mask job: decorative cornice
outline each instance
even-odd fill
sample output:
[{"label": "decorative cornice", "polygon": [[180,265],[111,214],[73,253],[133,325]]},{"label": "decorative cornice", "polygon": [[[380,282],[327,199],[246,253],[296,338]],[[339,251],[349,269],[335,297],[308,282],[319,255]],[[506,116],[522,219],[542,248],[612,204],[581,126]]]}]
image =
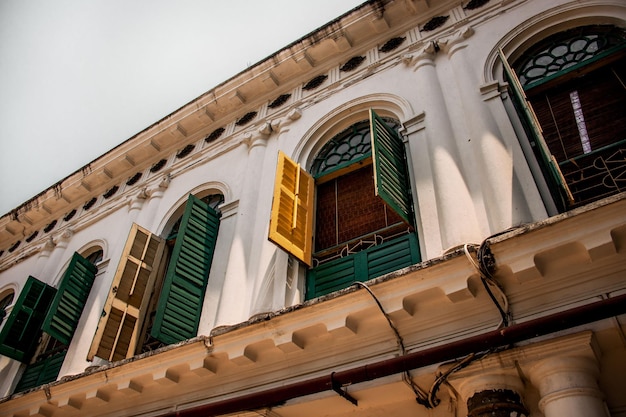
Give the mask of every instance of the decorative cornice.
[{"label": "decorative cornice", "polygon": [[[10,397],[0,404],[3,414],[20,415],[35,412],[58,415],[90,414],[104,406],[109,413],[122,409],[133,414],[164,413],[170,411],[172,395],[182,395],[177,405],[183,408],[224,398],[225,393],[236,391],[240,394],[316,375],[329,374],[340,366],[369,363],[373,358],[390,358],[397,355],[397,345],[390,335],[388,323],[366,290],[350,287],[339,292],[235,325],[215,328],[207,338],[203,336],[126,360],[90,369],[78,375],[70,376],[29,392]],[[400,270],[368,282],[368,286],[393,320],[410,353],[429,347],[453,342],[494,328],[498,322],[488,296],[476,282],[475,270],[461,250],[451,254]],[[549,309],[559,311],[590,302],[588,297],[604,296],[607,283],[625,284],[614,278],[626,272],[623,255],[626,233],[620,234],[626,196],[595,208],[551,219],[544,224],[531,225],[493,240],[491,247],[501,269],[515,261],[513,253],[502,249],[510,246],[521,252],[535,251],[538,238],[547,247],[561,246],[564,241],[596,241],[601,236],[612,236],[614,247],[622,248],[620,253],[603,251],[604,258],[593,257],[602,267],[589,268],[582,283],[574,270],[563,277],[547,276],[540,281],[515,283],[510,277],[496,276],[506,289],[516,313],[526,303],[531,302],[534,317],[547,316],[545,300],[536,296],[558,280],[577,299],[551,302]],[[591,332],[586,331],[534,343],[486,356],[454,374],[449,381],[454,387],[477,376],[495,388],[498,384],[497,375],[506,376],[500,382],[511,388],[519,387],[515,375],[530,376],[541,369],[533,366],[553,357],[584,358],[593,361],[599,351]],[[235,215],[238,201],[232,201],[221,206],[225,218]],[[568,261],[568,253],[556,253],[551,261],[556,266]],[[571,217],[589,227],[580,227],[577,234],[571,234]],[[465,396],[474,389],[469,382],[462,391]],[[613,271],[612,275],[605,274],[607,268]],[[603,223],[589,220],[603,218]],[[129,403],[128,395],[135,399]]]}]

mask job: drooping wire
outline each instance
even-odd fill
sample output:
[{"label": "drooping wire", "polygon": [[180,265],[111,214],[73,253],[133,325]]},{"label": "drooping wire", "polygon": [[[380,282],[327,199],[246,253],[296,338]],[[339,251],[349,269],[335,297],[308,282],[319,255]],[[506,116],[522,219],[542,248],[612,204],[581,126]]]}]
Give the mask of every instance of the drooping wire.
[{"label": "drooping wire", "polygon": [[[488,294],[493,303],[496,307],[501,317],[501,324],[498,326],[509,327],[510,318],[508,298],[499,284],[490,272],[494,265],[488,265],[488,259],[492,258],[488,254],[487,256],[488,246],[486,239],[479,247],[477,251],[477,256],[478,264],[474,260],[469,251],[469,245],[465,244],[463,248],[466,256],[471,263],[479,273],[483,286]],[[494,289],[498,293],[502,301],[498,301],[494,293]]]},{"label": "drooping wire", "polygon": [[[385,310],[377,297],[369,287],[363,282],[358,281],[353,283],[353,284],[366,290],[371,296],[386,319],[390,327],[393,331],[396,337],[397,342],[400,349],[401,356],[406,355],[406,349],[402,338],[397,328]],[[429,408],[434,408],[440,401],[436,398],[430,399],[428,394],[417,385],[413,380],[410,374],[409,370],[404,370],[403,379],[413,391],[416,396],[417,402]]]},{"label": "drooping wire", "polygon": [[491,350],[483,352],[476,354],[477,353],[472,353],[468,355],[464,358],[457,362],[456,364],[446,371],[438,376],[433,383],[429,392],[428,396],[429,403],[432,399],[436,400],[436,395],[440,387],[443,383],[447,382],[447,378],[452,374],[466,367],[471,363],[476,360],[481,359],[486,356],[493,352]]},{"label": "drooping wire", "polygon": [[[495,267],[495,261],[489,249],[488,238],[479,245],[472,245],[472,249],[476,251],[476,262],[470,253],[470,245],[465,244],[463,248],[467,258],[478,272],[482,283],[485,289],[501,316],[501,322],[499,326],[508,327],[510,322],[510,315],[508,299],[504,291],[491,272]],[[412,379],[408,370],[404,371],[403,379],[412,389],[415,393],[417,402],[428,408],[435,408],[440,402],[436,395],[441,385],[447,382],[447,378],[452,374],[464,368],[474,361],[480,359],[493,352],[489,350],[481,353],[472,353],[460,360],[456,364],[436,378],[427,394]],[[389,325],[394,332],[402,355],[405,355],[406,351],[403,340],[394,324],[376,296],[366,284],[357,281],[353,284],[364,288],[370,294],[385,317]],[[495,296],[494,291],[498,293],[501,301]]]}]

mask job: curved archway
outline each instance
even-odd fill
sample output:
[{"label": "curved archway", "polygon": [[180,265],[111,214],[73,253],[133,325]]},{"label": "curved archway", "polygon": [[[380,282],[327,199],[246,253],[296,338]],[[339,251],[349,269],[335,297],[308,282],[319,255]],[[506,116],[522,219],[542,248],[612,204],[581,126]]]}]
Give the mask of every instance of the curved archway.
[{"label": "curved archway", "polygon": [[407,100],[395,95],[383,93],[368,95],[353,99],[330,111],[307,131],[299,141],[294,152],[294,157],[308,168],[312,165],[314,157],[318,154],[323,146],[332,138],[355,123],[368,119],[369,109],[375,109],[380,116],[397,120],[402,122],[414,116],[413,108]]},{"label": "curved archway", "polygon": [[[193,195],[199,199],[205,199],[213,208],[217,208],[224,203],[232,200],[232,191],[225,184],[217,182],[209,182],[198,186],[190,190],[186,193],[180,196],[176,203],[172,205],[163,218],[157,229],[159,235],[165,238],[169,235],[182,216],[185,210],[189,195]],[[216,197],[221,195],[221,199]]]},{"label": "curved archway", "polygon": [[96,240],[98,241],[93,241],[85,245],[80,249],[77,252],[91,263],[94,265],[96,265],[108,257],[108,246],[106,241],[102,240]]},{"label": "curved archway", "polygon": [[485,84],[498,80],[503,81],[503,67],[498,56],[498,50],[502,50],[510,62],[516,62],[525,51],[544,39],[557,33],[578,27],[594,25],[612,25],[618,27],[626,27],[626,5],[613,4],[607,5],[581,6],[575,3],[560,5],[536,15],[513,28],[497,42],[485,61],[483,76]]},{"label": "curved archway", "polygon": [[[566,7],[553,8],[519,25],[503,38],[489,56],[485,69],[485,79],[503,79],[520,76],[518,81],[507,79],[518,116],[526,132],[528,157],[536,159],[538,170],[534,173],[538,183],[546,182],[549,196],[561,212],[622,191],[626,188],[626,183],[621,179],[626,171],[624,164],[615,162],[626,150],[626,68],[626,5],[608,5],[600,7],[581,7],[571,3]],[[506,77],[504,66],[497,57],[500,47],[510,68]]]},{"label": "curved archway", "polygon": [[[414,226],[415,220],[411,191],[412,187],[407,167],[405,144],[397,131],[401,121],[412,116],[411,107],[403,100],[395,96],[379,94],[360,98],[332,111],[312,127],[297,146],[296,157],[308,166],[306,172],[283,155],[279,161],[280,183],[275,194],[271,231],[292,230],[291,234],[283,234],[276,242],[286,241],[284,248],[290,252],[289,246],[313,241],[313,248],[304,261],[312,266],[308,271],[306,299],[314,298],[349,286],[355,281],[364,281],[420,261],[419,246]],[[305,205],[299,196],[302,181],[312,187],[307,196],[315,190],[315,203],[307,202],[306,209],[298,209]],[[303,224],[302,229],[294,228],[279,219],[295,219],[297,225]],[[289,190],[295,185],[295,198]],[[300,217],[300,211],[313,214]],[[291,171],[300,173],[292,178]]]},{"label": "curved archway", "polygon": [[8,313],[9,308],[13,305],[15,298],[15,290],[11,287],[0,290],[0,325],[1,327]]}]

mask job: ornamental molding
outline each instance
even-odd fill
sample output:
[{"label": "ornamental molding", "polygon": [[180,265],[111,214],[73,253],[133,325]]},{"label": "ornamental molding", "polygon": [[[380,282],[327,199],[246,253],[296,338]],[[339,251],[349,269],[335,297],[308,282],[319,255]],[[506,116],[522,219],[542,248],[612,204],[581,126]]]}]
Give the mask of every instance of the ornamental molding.
[{"label": "ornamental molding", "polygon": [[465,41],[469,38],[474,34],[474,30],[471,26],[466,26],[453,34],[447,37],[438,40],[437,43],[439,47],[451,57],[458,51],[467,47],[467,43]]},{"label": "ornamental molding", "polygon": [[[353,287],[279,311],[257,316],[239,324],[214,328],[209,334],[118,362],[91,367],[78,375],[66,375],[58,381],[6,399],[0,406],[2,415],[93,415],[119,412],[133,415],[166,413],[171,411],[172,398],[180,399],[175,406],[183,409],[222,400],[235,391],[240,395],[330,374],[339,367],[356,367],[397,356],[397,343],[390,335],[389,325],[372,298],[365,290]],[[527,226],[489,240],[498,267],[495,277],[508,291],[517,324],[591,303],[607,294],[611,297],[624,291],[624,249],[626,245],[626,226],[622,217],[626,206],[626,194],[600,204]],[[415,353],[497,329],[499,318],[477,278],[475,269],[461,249],[450,254],[414,265],[370,281],[368,285],[388,314],[392,317],[409,353]],[[564,331],[558,339],[547,336],[515,348],[487,355],[451,376],[450,382],[455,388],[465,382],[464,394],[472,390],[468,381],[475,377],[492,384],[494,375],[506,376],[508,386],[515,387],[515,375],[531,376],[534,364],[548,363],[552,357],[596,359],[599,349],[591,331],[572,333]],[[570,268],[562,268],[573,259],[566,249],[554,251],[549,258],[541,259],[545,248],[569,248],[577,241],[592,254],[592,264]],[[525,272],[517,267],[517,253],[543,264],[542,269],[551,272],[536,280],[520,280],[518,275]],[[555,299],[546,307],[544,296],[555,284],[568,290],[568,299]],[[431,381],[438,372],[431,367],[415,369],[414,378]],[[232,201],[221,208],[229,215],[239,202]],[[350,392],[363,389],[357,385]]]}]

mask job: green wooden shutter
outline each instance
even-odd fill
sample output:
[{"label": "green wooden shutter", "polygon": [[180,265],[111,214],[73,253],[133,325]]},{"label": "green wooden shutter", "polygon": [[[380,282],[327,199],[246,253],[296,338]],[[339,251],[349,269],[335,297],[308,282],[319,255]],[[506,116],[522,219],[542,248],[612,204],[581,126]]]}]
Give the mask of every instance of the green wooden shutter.
[{"label": "green wooden shutter", "polygon": [[43,324],[42,329],[56,339],[66,345],[70,343],[88,297],[97,272],[97,268],[78,253],[74,253],[69,265],[62,279],[57,292]]},{"label": "green wooden shutter", "polygon": [[548,184],[553,187],[557,186],[559,202],[562,209],[566,209],[568,205],[574,202],[572,194],[563,176],[557,161],[551,153],[544,139],[541,126],[531,105],[528,101],[523,88],[517,76],[507,60],[502,50],[500,48],[499,56],[503,65],[505,75],[512,93],[512,99],[517,109],[522,112],[523,119],[527,133],[534,141],[538,150],[540,163],[547,172],[548,178],[547,177]]},{"label": "green wooden shutter", "polygon": [[57,290],[31,276],[27,281],[0,334],[0,354],[4,355],[22,362],[28,362],[32,355],[38,343],[42,324],[48,309]]},{"label": "green wooden shutter", "polygon": [[36,362],[27,366],[18,383],[15,389],[15,393],[20,392],[45,384],[55,381],[57,378],[66,355],[67,351],[66,350]]},{"label": "green wooden shutter", "polygon": [[314,268],[309,269],[307,276],[307,286],[306,299],[312,299],[350,286],[356,281],[366,281],[420,262],[419,246],[415,234],[410,233],[381,244],[347,256],[324,263]]},{"label": "green wooden shutter", "polygon": [[412,225],[412,200],[410,192],[410,182],[406,165],[404,143],[397,133],[386,124],[374,111],[370,109],[370,124],[372,147],[372,154],[374,170],[375,192],[391,208],[408,223]]},{"label": "green wooden shutter", "polygon": [[204,202],[190,194],[181,222],[179,231],[163,285],[151,334],[156,339],[167,344],[173,344],[196,336],[213,256],[218,233],[220,214]]}]

